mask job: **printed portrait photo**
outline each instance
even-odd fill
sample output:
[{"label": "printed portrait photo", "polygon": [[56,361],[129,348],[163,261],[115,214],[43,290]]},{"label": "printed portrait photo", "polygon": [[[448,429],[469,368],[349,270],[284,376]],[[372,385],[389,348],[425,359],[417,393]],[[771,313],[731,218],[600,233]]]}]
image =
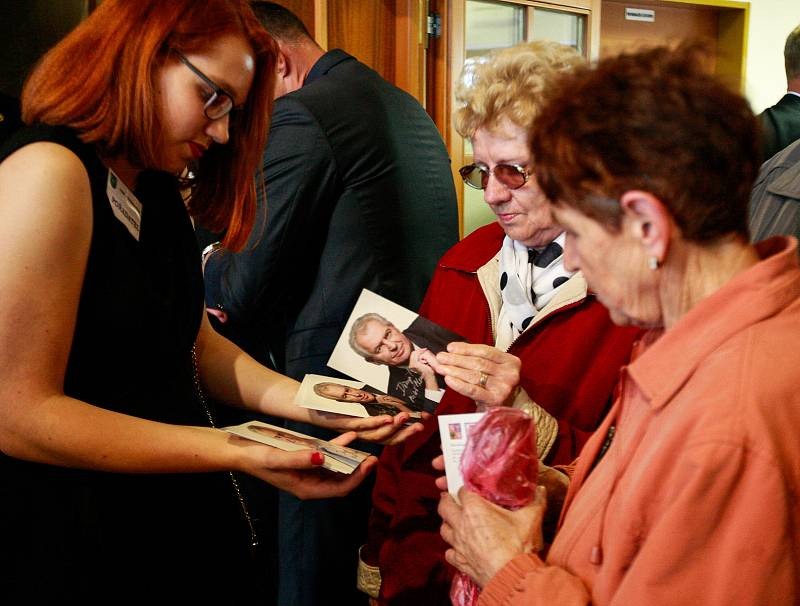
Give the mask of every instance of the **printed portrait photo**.
[{"label": "printed portrait photo", "polygon": [[331,368],[373,386],[387,394],[413,404],[417,410],[433,411],[443,395],[446,385],[443,377],[435,372],[436,354],[445,350],[450,342],[466,339],[392,302],[365,289],[359,298],[328,363]]},{"label": "printed portrait photo", "polygon": [[305,376],[295,400],[296,404],[305,408],[359,417],[387,415],[395,416],[401,412],[408,412],[412,419],[420,419],[420,407],[414,403],[395,396],[390,396],[379,390],[361,382],[310,374]]}]

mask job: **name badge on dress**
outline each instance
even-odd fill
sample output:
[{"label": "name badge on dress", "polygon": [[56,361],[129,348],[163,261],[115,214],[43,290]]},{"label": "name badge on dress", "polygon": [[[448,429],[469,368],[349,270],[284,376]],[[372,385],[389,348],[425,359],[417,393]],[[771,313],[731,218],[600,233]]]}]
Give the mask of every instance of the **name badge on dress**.
[{"label": "name badge on dress", "polygon": [[114,216],[122,223],[138,243],[139,240],[140,228],[142,209],[142,205],[132,191],[125,185],[111,169],[109,171],[106,193],[112,208]]}]

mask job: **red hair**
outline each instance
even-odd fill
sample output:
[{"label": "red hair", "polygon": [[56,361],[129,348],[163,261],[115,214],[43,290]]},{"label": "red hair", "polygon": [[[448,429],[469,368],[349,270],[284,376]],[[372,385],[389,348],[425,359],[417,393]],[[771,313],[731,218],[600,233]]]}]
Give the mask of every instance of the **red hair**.
[{"label": "red hair", "polygon": [[241,117],[231,129],[229,142],[225,146],[215,145],[201,158],[189,204],[190,211],[200,223],[215,231],[227,230],[223,244],[237,251],[244,245],[255,220],[256,182],[261,183],[260,166],[271,114],[276,50],[274,42],[258,22],[245,0],[105,0],[92,15],[47,53],[26,82],[22,97],[24,122],[67,126],[77,131],[83,141],[94,145],[101,156],[122,156],[138,168],[157,168],[163,144],[162,126],[156,105],[155,82],[156,70],[168,60],[171,48],[186,53],[202,50],[213,39],[226,34],[241,34],[252,47],[256,60],[254,80]]}]

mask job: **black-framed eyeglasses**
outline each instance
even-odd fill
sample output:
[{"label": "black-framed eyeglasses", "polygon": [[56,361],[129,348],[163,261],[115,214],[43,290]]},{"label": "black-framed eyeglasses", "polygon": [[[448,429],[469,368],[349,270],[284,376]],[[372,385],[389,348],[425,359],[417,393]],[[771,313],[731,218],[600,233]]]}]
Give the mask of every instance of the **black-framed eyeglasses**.
[{"label": "black-framed eyeglasses", "polygon": [[490,176],[492,175],[503,185],[507,188],[513,190],[522,187],[527,181],[529,177],[529,173],[527,169],[517,164],[497,164],[491,171],[486,165],[479,163],[474,163],[465,166],[459,169],[459,173],[466,184],[473,188],[482,190],[486,188]]},{"label": "black-framed eyeglasses", "polygon": [[209,78],[189,61],[181,52],[174,50],[180,61],[211,88],[212,93],[205,103],[204,108],[204,113],[207,118],[211,120],[218,120],[231,112],[234,108],[234,101],[232,95],[219,86]]}]

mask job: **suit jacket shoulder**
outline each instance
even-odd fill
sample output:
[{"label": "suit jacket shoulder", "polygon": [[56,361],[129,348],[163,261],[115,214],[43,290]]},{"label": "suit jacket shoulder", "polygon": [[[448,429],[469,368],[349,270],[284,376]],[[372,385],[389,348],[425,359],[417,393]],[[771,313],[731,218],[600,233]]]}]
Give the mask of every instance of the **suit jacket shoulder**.
[{"label": "suit jacket shoulder", "polygon": [[800,138],[800,96],[792,94],[785,94],[777,104],[767,109],[758,116],[762,126],[762,159],[767,160],[796,140]]}]

